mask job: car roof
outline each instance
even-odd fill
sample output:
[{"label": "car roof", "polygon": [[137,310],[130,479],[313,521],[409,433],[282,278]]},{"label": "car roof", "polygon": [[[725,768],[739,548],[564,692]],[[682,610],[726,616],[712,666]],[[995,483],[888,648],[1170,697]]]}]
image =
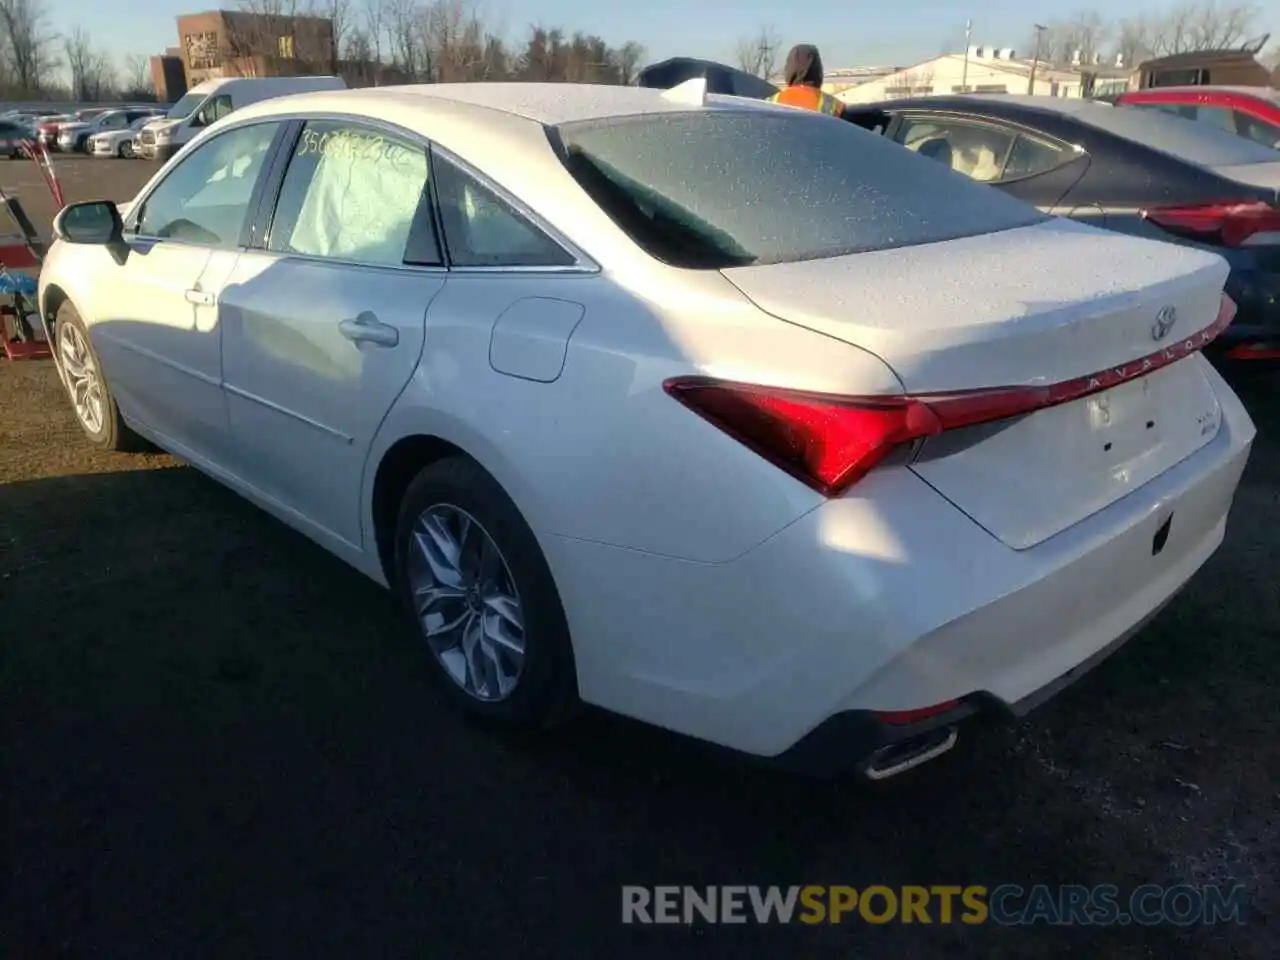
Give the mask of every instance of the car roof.
[{"label": "car roof", "polygon": [[617,227],[569,174],[547,135],[546,126],[609,118],[703,113],[785,113],[801,122],[829,122],[817,113],[745,98],[711,95],[701,100],[667,96],[671,92],[648,88],[565,83],[473,83],[364,88],[293,94],[246,105],[203,131],[185,150],[223,131],[272,119],[298,118],[340,122],[344,119],[390,127],[425,139],[496,184],[601,262],[615,256],[628,260],[636,255],[630,240],[611,247],[600,236],[617,233]]},{"label": "car roof", "polygon": [[275,98],[253,106],[257,114],[289,113],[301,109],[331,108],[378,116],[386,111],[420,110],[429,104],[447,108],[454,117],[482,121],[498,113],[544,125],[557,125],[579,121],[706,109],[741,108],[769,108],[760,102],[711,94],[703,106],[666,97],[667,91],[640,87],[595,84],[498,82],[421,84],[306,93]]},{"label": "car roof", "polygon": [[1126,92],[1120,95],[1120,99],[1157,99],[1166,94],[1181,96],[1193,94],[1225,94],[1248,97],[1273,104],[1280,103],[1280,90],[1269,87],[1234,85],[1186,85],[1149,88],[1143,90]]}]

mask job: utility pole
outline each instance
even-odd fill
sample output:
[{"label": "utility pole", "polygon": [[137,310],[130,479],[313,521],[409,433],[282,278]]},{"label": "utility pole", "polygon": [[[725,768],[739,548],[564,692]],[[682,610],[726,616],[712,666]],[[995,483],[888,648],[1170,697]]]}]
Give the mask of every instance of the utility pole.
[{"label": "utility pole", "polygon": [[1027,94],[1030,95],[1034,94],[1034,83],[1040,55],[1042,34],[1048,28],[1044,25],[1034,24],[1035,36],[1035,47],[1032,66],[1029,77]]},{"label": "utility pole", "polygon": [[969,61],[969,55],[971,32],[971,20],[967,19],[966,24],[964,58],[962,72],[962,76],[961,93],[968,93],[967,76],[967,72]]}]

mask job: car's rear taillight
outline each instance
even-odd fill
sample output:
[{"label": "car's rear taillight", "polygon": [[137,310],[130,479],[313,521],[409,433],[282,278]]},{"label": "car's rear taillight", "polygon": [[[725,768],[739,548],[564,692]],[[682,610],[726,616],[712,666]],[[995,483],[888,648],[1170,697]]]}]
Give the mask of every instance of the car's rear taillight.
[{"label": "car's rear taillight", "polygon": [[827,497],[837,496],[868,473],[898,447],[955,429],[1012,418],[1095,394],[1147,374],[1201,350],[1226,328],[1235,316],[1235,304],[1224,293],[1216,320],[1204,329],[1157,352],[1096,373],[1048,385],[995,387],[946,393],[887,396],[846,396],[792,390],[697,376],[672,378],[663,383],[666,392],[713,425]]},{"label": "car's rear taillight", "polygon": [[1260,201],[1243,201],[1193,205],[1183,205],[1152,208],[1142,211],[1142,216],[1167,231],[1179,236],[1232,247],[1262,244],[1280,244],[1280,208]]},{"label": "car's rear taillight", "polygon": [[925,404],[911,397],[847,397],[789,391],[741,383],[695,378],[668,380],[664,387],[671,396],[751,449],[827,496],[834,495],[858,480],[897,446],[942,432],[942,424]]}]

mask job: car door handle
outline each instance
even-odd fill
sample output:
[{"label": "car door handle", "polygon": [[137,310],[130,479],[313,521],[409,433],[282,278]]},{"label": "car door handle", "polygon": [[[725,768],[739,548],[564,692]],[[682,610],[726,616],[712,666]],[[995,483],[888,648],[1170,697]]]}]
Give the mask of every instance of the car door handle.
[{"label": "car door handle", "polygon": [[185,299],[190,303],[197,305],[211,306],[215,305],[216,299],[215,295],[212,293],[193,288],[185,291]]},{"label": "car door handle", "polygon": [[399,335],[397,327],[381,322],[371,311],[363,311],[356,318],[341,320],[338,325],[342,335],[352,342],[368,342],[378,346],[393,347],[398,345]]}]

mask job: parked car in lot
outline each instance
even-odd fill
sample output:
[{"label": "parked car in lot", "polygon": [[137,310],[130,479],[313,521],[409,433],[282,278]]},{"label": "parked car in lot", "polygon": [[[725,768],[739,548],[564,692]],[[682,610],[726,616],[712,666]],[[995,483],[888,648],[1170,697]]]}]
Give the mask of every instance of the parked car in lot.
[{"label": "parked car in lot", "polygon": [[31,130],[22,123],[9,120],[0,120],[0,156],[4,156],[10,159],[21,158],[23,154],[23,143],[31,140]]},{"label": "parked car in lot", "polygon": [[50,150],[56,150],[59,130],[62,123],[74,121],[74,114],[63,114],[46,117],[36,125],[36,138],[43,147]]},{"label": "parked car in lot", "polygon": [[766,80],[743,70],[716,62],[697,58],[675,57],[647,66],[639,71],[636,80],[638,86],[659,89],[671,89],[691,79],[700,78],[705,80],[708,92],[766,100],[778,92],[778,88]]},{"label": "parked car in lot", "polygon": [[341,77],[321,76],[217,78],[199,83],[171,107],[166,116],[144,127],[138,139],[138,153],[147,160],[166,161],[203,129],[237,109],[269,98],[306,92],[345,89],[346,83]]},{"label": "parked car in lot", "polygon": [[274,99],[246,107],[197,139],[145,186],[123,216],[111,202],[75,203],[59,213],[38,296],[62,378],[84,434],[99,448],[131,449],[146,439],[181,456],[397,593],[442,694],[483,724],[534,730],[567,716],[579,699],[722,745],[811,769],[848,765],[872,778],[893,775],[948,750],[973,715],[1023,713],[1129,637],[1173,597],[1218,546],[1255,431],[1245,409],[1200,352],[1231,320],[1224,259],[1205,249],[1154,242],[1045,215],[842,121],[760,102],[593,85],[491,83],[378,88]]},{"label": "parked car in lot", "polygon": [[1225,289],[1239,307],[1236,322],[1215,343],[1212,354],[1234,360],[1272,360],[1280,358],[1280,158],[1267,148],[1213,128],[1159,113],[1073,99],[1040,97],[988,97],[964,95],[926,98],[849,108],[850,119],[975,180],[988,183],[1043,210],[1121,232],[1194,246],[1222,255],[1232,267]]},{"label": "parked car in lot", "polygon": [[90,136],[86,151],[96,158],[119,158],[128,159],[136,156],[136,142],[142,128],[155,120],[155,114],[148,113],[135,118],[127,127],[107,130]]},{"label": "parked car in lot", "polygon": [[64,152],[90,152],[89,145],[91,139],[99,133],[128,131],[131,125],[140,120],[150,120],[162,114],[159,109],[153,108],[129,108],[106,111],[88,120],[62,124],[59,129],[58,146]]},{"label": "parked car in lot", "polygon": [[1124,93],[1117,98],[1117,103],[1138,108],[1160,110],[1183,118],[1205,122],[1273,149],[1280,150],[1280,90],[1260,87],[1226,87],[1190,86],[1158,88]]}]

